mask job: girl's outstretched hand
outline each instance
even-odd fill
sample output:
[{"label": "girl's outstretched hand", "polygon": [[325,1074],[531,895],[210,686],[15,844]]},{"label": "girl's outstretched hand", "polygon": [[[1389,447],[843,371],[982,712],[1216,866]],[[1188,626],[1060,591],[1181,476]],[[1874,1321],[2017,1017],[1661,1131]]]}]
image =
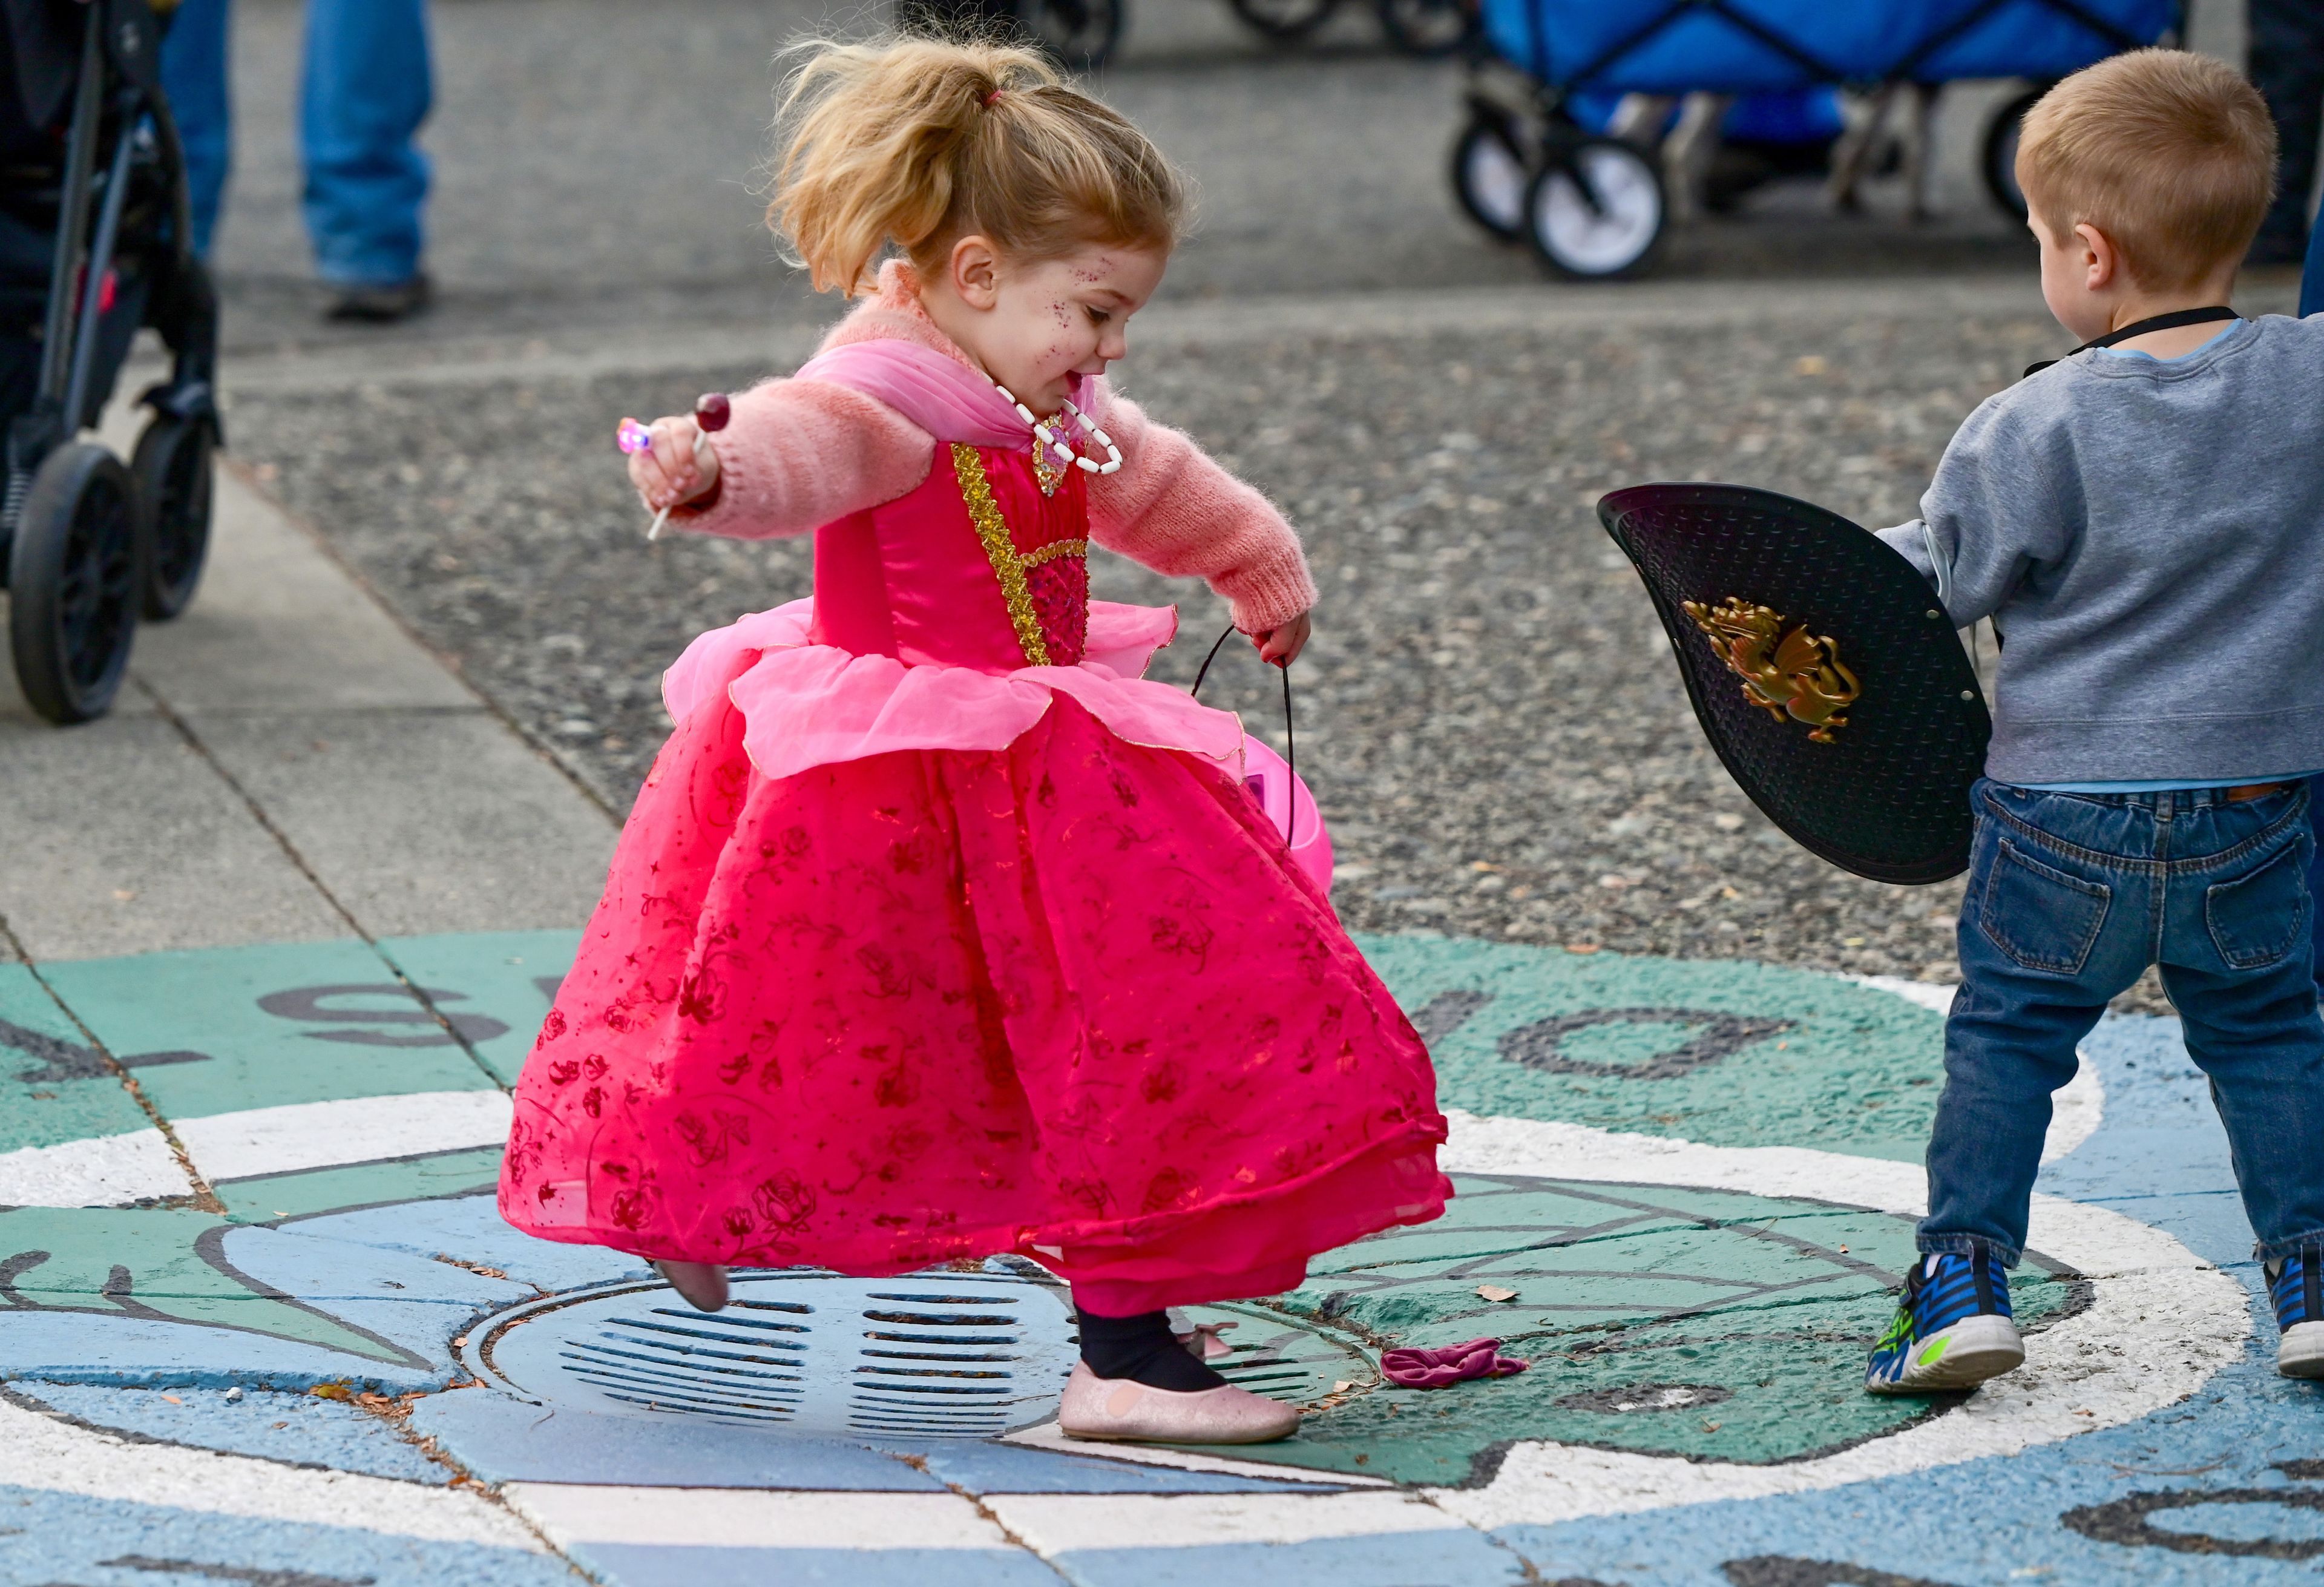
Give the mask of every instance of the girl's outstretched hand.
[{"label": "girl's outstretched hand", "polygon": [[1271,630],[1250,635],[1262,660],[1273,665],[1285,666],[1296,660],[1311,635],[1311,614],[1304,613]]},{"label": "girl's outstretched hand", "polygon": [[696,444],[702,429],[692,415],[659,418],[648,427],[653,441],[650,447],[631,454],[627,464],[631,480],[650,510],[658,512],[689,502],[708,493],[717,483],[719,468],[715,449]]}]

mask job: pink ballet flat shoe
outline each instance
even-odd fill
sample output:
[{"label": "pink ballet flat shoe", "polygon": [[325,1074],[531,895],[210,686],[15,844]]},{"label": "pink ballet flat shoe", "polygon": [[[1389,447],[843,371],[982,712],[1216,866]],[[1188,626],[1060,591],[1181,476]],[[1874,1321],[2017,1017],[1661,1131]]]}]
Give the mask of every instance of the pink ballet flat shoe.
[{"label": "pink ballet flat shoe", "polygon": [[1059,1427],[1067,1437],[1093,1441],[1211,1444],[1255,1444],[1277,1441],[1296,1433],[1301,1417],[1296,1409],[1231,1385],[1194,1392],[1163,1390],[1127,1379],[1101,1379],[1084,1363],[1076,1363],[1065,1390],[1059,1411]]},{"label": "pink ballet flat shoe", "polygon": [[730,1294],[726,1268],[710,1264],[656,1260],[650,1264],[676,1292],[697,1310],[707,1313],[719,1311],[728,1304]]}]

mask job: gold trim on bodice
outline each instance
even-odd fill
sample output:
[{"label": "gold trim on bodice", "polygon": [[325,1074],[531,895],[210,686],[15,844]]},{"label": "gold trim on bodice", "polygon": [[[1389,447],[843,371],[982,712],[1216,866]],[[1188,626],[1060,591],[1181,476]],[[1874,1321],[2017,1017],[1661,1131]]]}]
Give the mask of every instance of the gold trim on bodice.
[{"label": "gold trim on bodice", "polygon": [[1086,556],[1088,541],[1077,539],[1056,540],[1029,552],[1019,552],[994,495],[976,448],[957,441],[950,445],[954,470],[967,510],[998,582],[1020,649],[1030,666],[1053,665],[1047,643],[1025,577],[1029,570],[1058,558]]}]

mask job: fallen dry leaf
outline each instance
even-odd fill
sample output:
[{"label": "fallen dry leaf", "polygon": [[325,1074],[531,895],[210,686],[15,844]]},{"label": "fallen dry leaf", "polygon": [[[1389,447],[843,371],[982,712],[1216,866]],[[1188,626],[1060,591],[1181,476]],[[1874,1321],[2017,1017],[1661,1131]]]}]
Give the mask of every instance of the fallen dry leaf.
[{"label": "fallen dry leaf", "polygon": [[1489,1302],[1504,1303],[1516,1300],[1518,1291],[1489,1284],[1478,1287],[1474,1293]]}]

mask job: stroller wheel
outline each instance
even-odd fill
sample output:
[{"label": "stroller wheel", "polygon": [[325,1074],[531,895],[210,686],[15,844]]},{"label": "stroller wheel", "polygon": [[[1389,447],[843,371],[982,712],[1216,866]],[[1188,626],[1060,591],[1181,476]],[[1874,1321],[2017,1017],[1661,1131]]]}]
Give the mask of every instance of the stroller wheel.
[{"label": "stroller wheel", "polygon": [[148,570],[142,595],[143,616],[148,621],[167,621],[179,615],[190,602],[203,570],[209,540],[212,498],[212,439],[208,422],[164,415],[154,418],[141,433],[129,466],[149,532]]},{"label": "stroller wheel", "polygon": [[1291,42],[1305,37],[1323,24],[1337,7],[1338,0],[1229,0],[1230,6],[1240,19],[1265,37],[1278,42]]},{"label": "stroller wheel", "polygon": [[1526,227],[1526,197],[1529,176],[1525,161],[1503,128],[1488,121],[1473,120],[1462,133],[1454,148],[1452,163],[1452,182],[1463,211],[1486,232],[1501,242],[1517,242],[1525,237]]},{"label": "stroller wheel", "polygon": [[127,471],[108,450],[91,442],[57,447],[36,470],[15,528],[9,570],[11,647],[22,690],[35,711],[51,722],[65,725],[91,719],[108,710],[125,672],[143,595],[145,556],[134,487]]},{"label": "stroller wheel", "polygon": [[1579,141],[1535,177],[1526,197],[1526,228],[1537,254],[1559,272],[1581,279],[1606,279],[1636,273],[1646,265],[1663,233],[1665,208],[1661,180],[1652,162],[1631,144],[1611,139],[1593,137]]}]

